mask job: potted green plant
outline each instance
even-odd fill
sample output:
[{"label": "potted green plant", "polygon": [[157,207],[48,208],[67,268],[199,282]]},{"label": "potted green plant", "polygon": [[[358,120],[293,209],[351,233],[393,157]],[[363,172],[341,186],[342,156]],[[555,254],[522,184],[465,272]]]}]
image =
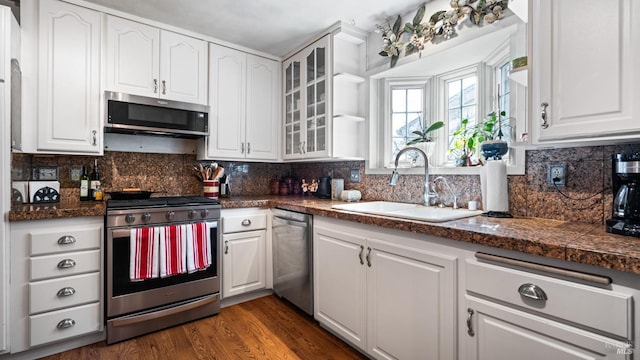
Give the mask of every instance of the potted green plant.
[{"label": "potted green plant", "polygon": [[466,166],[479,165],[473,163],[472,158],[477,151],[480,144],[488,140],[492,140],[497,137],[501,138],[502,134],[500,118],[505,116],[505,112],[501,111],[499,117],[496,112],[490,113],[484,121],[474,125],[470,125],[468,119],[463,119],[458,129],[453,132],[454,139],[449,149],[449,153],[455,156],[457,166]]},{"label": "potted green plant", "polygon": [[416,130],[411,133],[416,136],[407,142],[406,146],[411,146],[420,148],[426,154],[429,159],[433,153],[434,143],[434,134],[433,132],[445,126],[443,121],[437,121],[426,127],[424,127],[420,130]]},{"label": "potted green plant", "polygon": [[418,130],[411,132],[417,136],[407,142],[406,146],[412,146],[421,143],[431,142],[435,140],[433,140],[432,132],[441,128],[445,125],[443,121],[436,121],[429,126],[420,130]]}]

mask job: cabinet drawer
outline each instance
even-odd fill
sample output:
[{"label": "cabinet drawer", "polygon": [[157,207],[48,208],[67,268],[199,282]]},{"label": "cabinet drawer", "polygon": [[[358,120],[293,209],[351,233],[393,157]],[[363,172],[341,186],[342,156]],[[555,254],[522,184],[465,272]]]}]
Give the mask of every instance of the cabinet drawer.
[{"label": "cabinet drawer", "polygon": [[103,230],[102,226],[97,225],[73,228],[67,230],[55,231],[34,231],[29,233],[30,245],[30,255],[36,255],[65,252],[78,250],[99,249],[101,243]]},{"label": "cabinet drawer", "polygon": [[95,303],[85,305],[38,315],[29,316],[30,336],[30,345],[33,346],[64,339],[102,330],[101,312],[99,303]]},{"label": "cabinet drawer", "polygon": [[[80,304],[98,301],[100,297],[100,290],[102,282],[100,280],[100,273],[97,272],[88,274],[66,277],[58,279],[48,280],[29,283],[30,313],[32,314],[73,306]],[[57,294],[64,291],[65,288],[74,293],[66,296],[63,294]]]},{"label": "cabinet drawer", "polygon": [[30,281],[80,274],[84,273],[100,271],[100,250],[91,250],[87,251],[75,252],[51,255],[34,257],[30,259]]},{"label": "cabinet drawer", "polygon": [[267,219],[266,214],[249,214],[247,215],[243,215],[225,216],[223,219],[223,233],[229,233],[262,229],[266,229]]},{"label": "cabinet drawer", "polygon": [[[632,336],[632,296],[630,295],[550,277],[468,260],[466,266],[466,291],[489,297],[533,311],[585,326],[608,333],[628,338]],[[536,300],[528,298],[520,294],[519,289],[524,284],[532,284],[546,293],[547,300]]]}]

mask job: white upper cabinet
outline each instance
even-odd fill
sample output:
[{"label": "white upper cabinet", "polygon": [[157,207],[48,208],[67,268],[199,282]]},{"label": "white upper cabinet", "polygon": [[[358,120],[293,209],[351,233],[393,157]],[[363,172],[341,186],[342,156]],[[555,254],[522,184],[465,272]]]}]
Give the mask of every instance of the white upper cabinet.
[{"label": "white upper cabinet", "polygon": [[366,35],[357,29],[342,24],[331,29],[330,33],[300,51],[283,62],[284,102],[283,135],[283,159],[327,158],[362,159],[364,155],[364,131],[365,109],[364,102],[365,80],[364,76],[365,42]]},{"label": "white upper cabinet", "polygon": [[206,82],[207,80],[207,42],[171,32],[162,30],[160,36],[161,41],[160,52],[160,89],[161,87],[160,96],[169,99],[194,103],[207,104]]},{"label": "white upper cabinet", "polygon": [[636,65],[640,52],[640,6],[631,0],[606,2],[591,0],[566,0],[560,1],[542,0],[532,2],[532,96],[531,112],[533,140],[534,144],[574,142],[586,142],[596,140],[614,140],[637,139],[640,133],[640,108],[637,100],[640,96],[640,70]]},{"label": "white upper cabinet", "polygon": [[200,153],[206,153],[206,158],[215,159],[235,159],[276,160],[279,154],[278,129],[279,66],[276,61],[256,56],[237,50],[210,43],[209,65],[210,125],[210,135],[204,142],[206,146]]},{"label": "white upper cabinet", "polygon": [[132,94],[153,97],[157,97],[159,88],[159,44],[160,32],[157,28],[112,16],[107,16],[107,88],[116,91]]},{"label": "white upper cabinet", "polygon": [[37,152],[96,154],[102,154],[102,125],[100,113],[100,84],[101,14],[88,9],[53,0],[43,0],[39,2],[38,39],[38,79]]},{"label": "white upper cabinet", "polygon": [[202,104],[207,104],[207,91],[206,87],[207,71],[207,45],[204,41],[128,20],[112,16],[107,16],[107,90],[145,96],[165,98],[171,100]]}]

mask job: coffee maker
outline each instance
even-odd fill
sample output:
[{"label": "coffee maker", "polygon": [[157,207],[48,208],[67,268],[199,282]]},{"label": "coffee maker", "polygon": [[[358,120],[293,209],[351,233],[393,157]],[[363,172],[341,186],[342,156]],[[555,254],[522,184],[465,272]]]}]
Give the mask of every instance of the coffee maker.
[{"label": "coffee maker", "polygon": [[608,232],[618,234],[640,237],[640,153],[629,155],[622,153],[613,154],[612,161],[612,180],[613,200],[612,219],[606,220],[606,228]]}]

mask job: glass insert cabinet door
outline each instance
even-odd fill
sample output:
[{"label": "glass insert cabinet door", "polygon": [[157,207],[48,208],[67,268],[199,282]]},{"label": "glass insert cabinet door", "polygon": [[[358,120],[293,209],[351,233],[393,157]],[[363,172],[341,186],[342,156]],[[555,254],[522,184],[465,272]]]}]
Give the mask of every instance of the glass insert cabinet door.
[{"label": "glass insert cabinet door", "polygon": [[319,152],[323,152],[327,150],[326,137],[326,98],[327,100],[326,87],[327,80],[326,73],[326,47],[315,47],[306,57],[306,138],[305,153]]},{"label": "glass insert cabinet door", "polygon": [[328,153],[327,134],[327,119],[329,107],[327,103],[329,86],[327,74],[329,73],[328,64],[329,55],[328,50],[329,39],[327,35],[288,60],[284,62],[284,158],[295,158],[314,155],[319,156]]},{"label": "glass insert cabinet door", "polygon": [[285,155],[298,154],[302,152],[301,125],[301,62],[294,60],[285,65],[285,122],[284,126],[285,130]]}]

